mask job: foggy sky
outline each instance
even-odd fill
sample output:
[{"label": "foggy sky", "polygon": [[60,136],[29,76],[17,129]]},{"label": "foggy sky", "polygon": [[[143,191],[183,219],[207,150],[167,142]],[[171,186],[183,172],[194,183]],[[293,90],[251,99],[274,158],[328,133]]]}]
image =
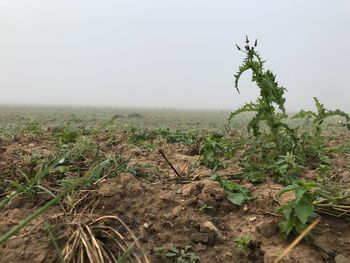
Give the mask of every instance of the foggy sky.
[{"label": "foggy sky", "polygon": [[349,96],[350,54],[350,1],[346,0],[284,0],[227,1],[219,0],[127,0],[123,1],[111,0],[0,0],[0,103],[51,104],[194,108],[234,109],[257,96],[259,90],[249,82],[251,76],[247,73],[241,83],[241,95],[233,89],[233,75],[243,59],[243,54],[236,50],[234,44],[242,44],[246,35],[259,40],[259,51],[267,62],[266,66],[274,71],[280,84],[287,88],[287,110],[296,110],[302,107],[308,109],[313,105],[312,97],[316,96],[330,108],[336,107],[350,112]]}]

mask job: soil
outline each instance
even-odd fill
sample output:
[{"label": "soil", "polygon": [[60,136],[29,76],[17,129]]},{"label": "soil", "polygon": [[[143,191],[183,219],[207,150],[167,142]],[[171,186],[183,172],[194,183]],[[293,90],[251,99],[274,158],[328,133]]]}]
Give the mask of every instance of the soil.
[{"label": "soil", "polygon": [[[70,221],[95,216],[116,215],[122,219],[139,239],[141,245],[151,262],[175,262],[170,259],[157,255],[154,248],[161,247],[165,248],[191,246],[194,253],[199,256],[201,262],[273,262],[292,241],[283,238],[278,232],[279,215],[274,213],[279,204],[287,202],[293,197],[289,195],[277,196],[283,186],[271,181],[256,185],[243,181],[239,182],[251,190],[255,199],[241,207],[232,204],[226,199],[223,189],[215,182],[210,179],[211,170],[198,164],[198,156],[193,154],[191,147],[180,145],[163,143],[161,147],[169,160],[184,177],[180,183],[176,175],[156,149],[144,149],[121,142],[112,144],[101,136],[99,143],[108,156],[117,153],[126,158],[131,158],[129,165],[137,165],[149,175],[151,166],[153,173],[149,176],[137,176],[132,173],[121,173],[117,177],[107,178],[101,182],[92,191],[80,191],[77,195],[81,196],[81,203],[76,205],[74,214],[64,214],[58,205],[50,209],[44,214],[30,223],[15,236],[0,247],[0,262],[33,262],[37,263],[60,262],[43,225],[45,220],[55,226],[55,230],[64,236],[57,242],[62,248],[71,233]],[[321,221],[314,231],[312,241],[302,241],[282,262],[350,262],[350,223],[341,218],[321,216]],[[0,151],[0,170],[5,179],[20,179],[18,172],[24,165],[17,156],[35,151],[40,155],[49,155],[55,148],[54,143],[46,138],[35,139],[25,138],[18,141],[2,141]],[[17,198],[0,212],[0,232],[4,233],[51,198],[46,194],[42,194],[33,199],[23,197]],[[248,234],[253,238],[246,250],[237,250],[234,239]],[[226,168],[216,173],[227,177],[240,171],[239,165],[233,162]],[[340,176],[348,176],[349,172],[345,167],[339,167]],[[349,161],[349,156],[343,156],[338,162]],[[311,170],[305,176],[312,176]],[[207,208],[203,208],[203,204],[207,204]]]}]

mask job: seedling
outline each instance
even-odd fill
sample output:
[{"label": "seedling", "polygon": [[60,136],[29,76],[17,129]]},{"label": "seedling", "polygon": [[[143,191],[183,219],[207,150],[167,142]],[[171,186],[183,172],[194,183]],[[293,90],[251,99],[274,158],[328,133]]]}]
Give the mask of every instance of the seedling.
[{"label": "seedling", "polygon": [[203,201],[199,200],[198,205],[198,211],[202,212],[206,212],[204,211],[212,209],[214,208]]},{"label": "seedling", "polygon": [[169,249],[165,249],[164,247],[158,247],[154,248],[155,251],[158,256],[161,256],[175,259],[175,262],[180,263],[195,263],[199,262],[199,258],[195,253],[191,251],[193,247],[189,246],[181,247],[177,247],[173,246],[173,247]]},{"label": "seedling", "polygon": [[252,239],[251,235],[249,234],[245,234],[241,236],[239,236],[234,239],[235,247],[237,250],[237,251],[241,252],[246,255],[250,254],[249,253],[249,245]]}]

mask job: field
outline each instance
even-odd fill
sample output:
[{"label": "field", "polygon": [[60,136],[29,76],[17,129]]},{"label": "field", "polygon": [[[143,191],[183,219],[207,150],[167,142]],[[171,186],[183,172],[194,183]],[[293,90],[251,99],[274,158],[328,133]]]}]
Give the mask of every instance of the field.
[{"label": "field", "polygon": [[[256,139],[245,129],[252,116],[244,115],[228,124],[229,111],[193,111],[102,108],[1,106],[0,125],[0,168],[1,173],[0,190],[0,262],[273,262],[304,229],[318,218],[320,221],[310,234],[284,258],[282,262],[350,262],[350,224],[348,220],[350,208],[347,201],[350,182],[350,157],[349,132],[338,124],[336,118],[330,118],[322,124],[324,143],[330,163],[310,162],[302,166],[285,159],[278,161],[273,169],[261,170],[262,177],[253,177],[243,160],[254,161],[245,155]],[[303,202],[312,196],[312,213],[306,212],[305,226],[298,230],[298,225],[289,232],[283,232],[282,221],[286,222],[286,210],[277,209],[286,205],[291,206],[298,196]],[[296,190],[279,195],[284,186],[293,184],[285,181],[291,171],[298,174],[294,184],[299,186]],[[312,125],[299,120],[287,120],[291,127],[301,126],[301,131],[312,131]],[[328,194],[315,195],[320,189]],[[314,182],[311,187],[305,182]],[[296,203],[295,214],[299,214]]]}]

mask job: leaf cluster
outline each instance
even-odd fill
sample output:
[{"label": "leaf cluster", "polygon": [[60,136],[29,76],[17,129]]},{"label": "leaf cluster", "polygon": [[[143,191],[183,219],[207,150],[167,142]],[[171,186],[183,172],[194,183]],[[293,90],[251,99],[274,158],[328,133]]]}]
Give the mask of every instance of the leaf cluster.
[{"label": "leaf cluster", "polygon": [[163,247],[158,247],[154,248],[155,251],[158,256],[166,257],[167,258],[174,259],[176,263],[198,263],[200,258],[193,252],[192,253],[192,248],[191,246],[179,247],[174,246],[169,249],[167,249]]},{"label": "leaf cluster", "polygon": [[341,124],[346,127],[350,130],[350,115],[339,109],[333,110],[329,110],[325,108],[324,104],[321,103],[317,97],[313,97],[317,111],[313,112],[314,111],[306,111],[302,110],[297,113],[297,114],[293,116],[294,119],[299,118],[304,118],[308,120],[312,120],[313,128],[313,134],[317,140],[318,139],[319,139],[321,135],[321,125],[327,117],[338,116],[345,118],[346,122]]},{"label": "leaf cluster", "polygon": [[204,165],[212,169],[212,170],[216,170],[224,167],[224,163],[223,158],[228,158],[232,156],[235,150],[234,145],[223,135],[214,133],[203,137],[201,140],[199,148],[199,152],[201,156],[200,159],[200,164]]},{"label": "leaf cluster", "polygon": [[215,175],[211,176],[211,180],[217,181],[224,190],[227,198],[233,204],[241,206],[245,202],[253,199],[252,193],[246,188],[238,184],[224,179],[218,175]]},{"label": "leaf cluster", "polygon": [[242,252],[247,255],[249,252],[249,244],[250,244],[252,240],[252,236],[249,234],[244,234],[244,235],[236,237],[234,240],[235,248],[240,252]]},{"label": "leaf cluster", "polygon": [[316,183],[308,181],[298,181],[286,187],[281,191],[279,195],[289,192],[294,192],[295,198],[278,208],[278,212],[282,213],[284,220],[279,224],[280,232],[286,239],[292,232],[297,233],[301,233],[305,229],[312,218],[316,217],[315,210],[314,200],[318,197],[324,195],[323,191],[320,188]]}]

